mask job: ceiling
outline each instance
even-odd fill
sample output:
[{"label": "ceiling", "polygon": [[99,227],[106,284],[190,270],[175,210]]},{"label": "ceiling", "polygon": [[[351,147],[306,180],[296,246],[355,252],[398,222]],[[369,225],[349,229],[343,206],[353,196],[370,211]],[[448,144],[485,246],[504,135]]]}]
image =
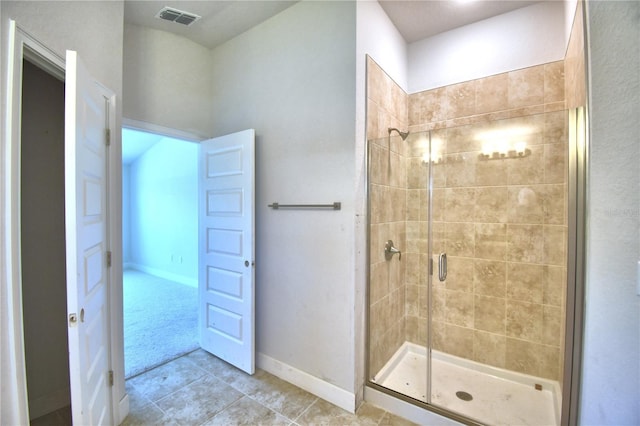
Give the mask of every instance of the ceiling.
[{"label": "ceiling", "polygon": [[541,1],[509,0],[404,0],[379,0],[380,4],[407,43],[411,43],[456,28],[476,22],[540,2]]},{"label": "ceiling", "polygon": [[[169,32],[186,37],[199,44],[211,49],[231,39],[277,14],[296,3],[296,1],[289,1],[271,0],[267,1],[237,0],[228,1],[224,0],[207,1],[179,0],[125,0],[124,7],[124,21],[127,23],[152,28]],[[165,6],[196,14],[203,17],[191,25],[187,26],[155,18],[156,14]]]},{"label": "ceiling", "polygon": [[[217,0],[213,1],[173,0],[126,0],[124,14],[126,23],[158,29],[184,36],[199,44],[210,48],[214,48],[268,19],[296,3],[298,1],[264,0]],[[513,0],[380,0],[379,3],[402,35],[407,43],[423,39],[439,33],[533,4],[539,1]],[[182,25],[158,19],[154,17],[165,5],[202,16],[202,18],[189,26]]]}]

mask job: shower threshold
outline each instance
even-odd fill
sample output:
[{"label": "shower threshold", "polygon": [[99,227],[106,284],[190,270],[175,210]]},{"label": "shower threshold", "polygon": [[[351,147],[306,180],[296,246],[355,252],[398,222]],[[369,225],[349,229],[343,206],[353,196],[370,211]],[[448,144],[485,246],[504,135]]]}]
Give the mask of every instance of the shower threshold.
[{"label": "shower threshold", "polygon": [[[559,425],[560,401],[560,390],[557,382],[493,367],[440,352],[432,349],[432,386],[431,403],[449,410],[491,425]],[[427,367],[426,348],[406,341],[374,378],[375,383],[426,403],[427,380],[426,365]]]}]

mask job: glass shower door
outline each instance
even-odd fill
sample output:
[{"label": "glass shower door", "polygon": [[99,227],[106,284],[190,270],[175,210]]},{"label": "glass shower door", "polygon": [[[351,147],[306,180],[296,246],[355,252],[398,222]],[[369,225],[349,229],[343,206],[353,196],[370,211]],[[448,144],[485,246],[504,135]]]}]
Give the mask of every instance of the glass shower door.
[{"label": "glass shower door", "polygon": [[557,424],[559,416],[560,379],[562,367],[567,224],[566,154],[567,150],[567,117],[566,110],[436,130],[432,132],[429,155],[430,259],[433,268],[429,285],[429,314],[428,345],[431,355],[429,370],[430,389],[429,403],[486,424]]}]

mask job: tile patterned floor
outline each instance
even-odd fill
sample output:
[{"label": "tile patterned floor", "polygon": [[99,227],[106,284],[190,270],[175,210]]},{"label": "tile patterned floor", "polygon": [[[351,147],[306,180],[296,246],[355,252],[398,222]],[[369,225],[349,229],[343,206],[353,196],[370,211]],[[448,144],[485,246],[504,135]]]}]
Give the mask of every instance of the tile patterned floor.
[{"label": "tile patterned floor", "polygon": [[123,424],[127,426],[142,425],[226,425],[365,425],[406,426],[414,424],[365,402],[356,414],[352,414],[321,399],[266,372],[259,370],[252,377],[246,374],[202,350],[198,350],[126,381],[126,388],[130,398],[130,413]]}]

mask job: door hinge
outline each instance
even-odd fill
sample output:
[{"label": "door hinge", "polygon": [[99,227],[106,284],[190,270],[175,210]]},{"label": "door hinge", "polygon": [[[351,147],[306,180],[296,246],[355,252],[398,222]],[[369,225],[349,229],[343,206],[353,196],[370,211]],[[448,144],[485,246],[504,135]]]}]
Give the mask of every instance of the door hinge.
[{"label": "door hinge", "polygon": [[111,369],[108,373],[109,386],[113,386],[114,384],[114,374],[112,370]]},{"label": "door hinge", "polygon": [[110,128],[106,128],[105,131],[106,141],[106,146],[110,146],[111,142],[111,133]]},{"label": "door hinge", "polygon": [[112,253],[111,251],[107,251],[106,254],[107,267],[111,267],[112,265]]}]

